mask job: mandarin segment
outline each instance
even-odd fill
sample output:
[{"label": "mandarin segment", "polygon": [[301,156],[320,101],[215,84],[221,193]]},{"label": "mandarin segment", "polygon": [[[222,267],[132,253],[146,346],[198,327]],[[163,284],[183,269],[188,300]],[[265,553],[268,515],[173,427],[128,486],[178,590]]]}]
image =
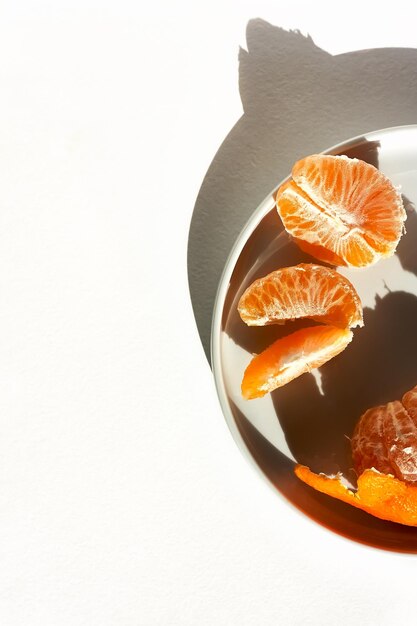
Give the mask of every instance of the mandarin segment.
[{"label": "mandarin segment", "polygon": [[241,388],[243,397],[250,399],[261,397],[279,387],[283,386],[297,377],[320,366],[344,350],[351,340],[353,335],[350,330],[329,326],[316,326],[302,329],[278,340],[261,353],[252,359],[245,371]]},{"label": "mandarin segment", "polygon": [[412,419],[417,425],[417,386],[416,386],[410,390],[403,395],[402,399],[402,403]]},{"label": "mandarin segment", "polygon": [[384,422],[384,434],[390,462],[394,469],[394,475],[405,481],[413,482],[417,481],[417,429],[416,424],[404,406],[399,401],[389,403],[386,407],[386,414]]},{"label": "mandarin segment", "polygon": [[[345,156],[313,155],[297,161],[292,170],[292,179],[281,186],[276,195],[276,203],[278,212],[288,233],[298,240],[304,241],[311,246],[318,246],[319,253],[322,248],[329,252],[329,258],[340,259],[343,265],[359,267],[367,266],[393,254],[401,237],[406,216],[400,193],[386,176],[373,166],[357,159],[351,159]],[[314,252],[314,247],[310,247],[310,253]],[[318,258],[324,259],[322,253]]]},{"label": "mandarin segment", "polygon": [[238,306],[239,314],[245,323],[252,326],[260,326],[273,323],[282,323],[289,320],[309,318],[320,323],[325,323],[343,328],[363,325],[362,308],[359,296],[351,283],[346,278],[330,268],[312,264],[301,264],[296,266],[279,269],[262,278],[254,281],[241,297]]},{"label": "mandarin segment", "polygon": [[322,474],[313,473],[307,466],[297,465],[294,471],[298,478],[311,487],[320,492],[338,499],[381,519],[411,526],[417,526],[417,487],[403,482],[390,475],[383,474],[373,469],[367,469],[358,477],[358,490],[354,492],[343,485],[339,476],[333,477],[328,477]]},{"label": "mandarin segment", "polygon": [[365,470],[372,467],[383,473],[390,473],[394,474],[394,469],[390,462],[387,448],[385,443],[383,426],[385,409],[384,405],[369,409],[365,412],[356,425],[351,441],[353,463],[358,476]]},{"label": "mandarin segment", "polygon": [[394,401],[387,404],[369,409],[361,416],[356,426],[351,440],[353,464],[357,473],[361,474],[365,469],[373,467],[383,473],[391,473],[399,479],[408,482],[417,482],[417,386],[404,395],[401,401]]}]

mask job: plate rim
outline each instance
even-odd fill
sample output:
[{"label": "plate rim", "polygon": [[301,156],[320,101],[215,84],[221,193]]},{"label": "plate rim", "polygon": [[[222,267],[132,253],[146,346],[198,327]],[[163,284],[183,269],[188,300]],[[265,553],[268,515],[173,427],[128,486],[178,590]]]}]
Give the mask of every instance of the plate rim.
[{"label": "plate rim", "polygon": [[[214,302],[212,317],[210,343],[210,352],[211,366],[217,395],[223,415],[230,432],[241,452],[249,463],[279,498],[291,509],[304,519],[315,523],[315,526],[335,535],[344,540],[371,550],[378,549],[384,551],[399,553],[412,557],[417,553],[370,544],[341,534],[317,520],[313,520],[280,492],[261,469],[248,448],[237,426],[230,408],[222,374],[223,370],[221,358],[221,322],[223,313],[225,298],[231,277],[238,259],[249,236],[263,218],[276,205],[273,196],[276,191],[290,176],[289,175],[283,179],[274,187],[257,207],[246,222],[236,238],[225,263],[218,285]],[[375,141],[388,135],[412,131],[417,132],[417,124],[408,124],[389,127],[360,134],[337,143],[317,154],[330,154],[358,141],[363,140]]]}]

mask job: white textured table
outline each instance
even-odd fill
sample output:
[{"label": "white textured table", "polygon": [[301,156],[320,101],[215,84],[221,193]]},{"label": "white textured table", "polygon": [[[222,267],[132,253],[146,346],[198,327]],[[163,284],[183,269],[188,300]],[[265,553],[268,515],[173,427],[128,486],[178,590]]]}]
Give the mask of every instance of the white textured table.
[{"label": "white textured table", "polygon": [[[224,423],[194,318],[188,289],[187,260],[188,232],[198,192],[217,149],[243,113],[238,84],[238,49],[247,47],[245,28],[251,18],[311,35],[316,47],[331,55],[372,47],[417,46],[415,21],[401,0],[387,11],[380,3],[355,2],[337,7],[335,3],[212,0],[208,3],[71,0],[7,1],[0,7],[0,164],[1,168],[0,227],[0,623],[6,626],[217,626],[334,624],[387,625],[409,620],[414,605],[416,558],[381,552],[347,542],[294,513],[262,482],[237,449]],[[293,153],[315,145],[319,150],[354,133],[417,120],[415,81],[396,54],[371,55],[377,95],[367,109],[338,103],[328,76],[310,74],[311,84],[328,89],[330,106],[323,106],[324,134],[318,134],[316,121],[309,129],[309,102],[302,90],[294,98],[293,67],[303,76],[306,61],[280,37],[280,102],[270,101],[270,123],[285,135],[274,156],[282,155],[276,176],[286,172]],[[252,201],[267,195],[274,170],[266,171],[260,146],[273,149],[256,125],[248,127],[250,156],[239,171],[223,159],[197,202],[189,258],[190,281],[203,342],[207,347],[211,297],[228,247],[251,209],[250,201],[239,210],[243,186]],[[261,44],[262,23],[252,23],[253,51]],[[214,207],[210,241],[204,241],[208,206]],[[349,75],[355,89],[354,68],[348,58],[339,86]],[[216,188],[223,190],[230,212],[220,205]],[[257,84],[241,82],[241,91]]]}]

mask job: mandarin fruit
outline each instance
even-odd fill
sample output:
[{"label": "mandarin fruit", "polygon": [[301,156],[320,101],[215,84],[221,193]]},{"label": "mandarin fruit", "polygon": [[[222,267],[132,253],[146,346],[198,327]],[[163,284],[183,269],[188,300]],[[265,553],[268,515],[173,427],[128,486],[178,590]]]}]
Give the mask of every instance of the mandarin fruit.
[{"label": "mandarin fruit", "polygon": [[393,255],[403,232],[406,216],[400,193],[386,176],[373,166],[363,161],[342,156],[312,155],[298,161],[292,169],[292,179],[283,184],[278,190],[276,196],[277,209],[286,230],[297,241],[302,240],[307,246],[307,251],[322,260],[357,267],[367,266],[383,258]]},{"label": "mandarin fruit", "polygon": [[374,468],[383,473],[388,474],[394,474],[394,470],[388,456],[388,452],[384,436],[384,424],[385,406],[378,406],[368,410],[362,415],[355,428],[351,442],[353,463],[356,472],[359,476],[366,469]]},{"label": "mandarin fruit", "polygon": [[301,264],[296,266],[279,269],[262,278],[254,281],[241,297],[238,306],[238,311],[243,321],[250,326],[261,326],[274,323],[280,323],[301,318],[309,318],[321,323],[325,323],[343,328],[363,325],[361,302],[357,293],[352,284],[344,277],[331,268],[312,264]]},{"label": "mandarin fruit", "polygon": [[286,384],[295,378],[320,366],[344,350],[351,340],[353,335],[350,330],[325,325],[302,329],[278,340],[261,353],[252,359],[245,371],[241,388],[243,397],[250,399],[261,397],[277,388]]},{"label": "mandarin fruit", "polygon": [[367,410],[360,418],[355,428],[351,442],[353,462],[356,472],[360,474],[366,469],[373,467],[381,472],[392,474],[401,480],[409,482],[417,482],[417,386],[403,396],[402,401],[396,401]]}]

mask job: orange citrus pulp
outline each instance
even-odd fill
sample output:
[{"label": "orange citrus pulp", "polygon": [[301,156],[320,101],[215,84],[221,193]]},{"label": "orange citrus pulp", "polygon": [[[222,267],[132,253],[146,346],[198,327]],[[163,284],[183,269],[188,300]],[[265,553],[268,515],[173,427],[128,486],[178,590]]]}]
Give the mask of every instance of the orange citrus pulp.
[{"label": "orange citrus pulp", "polygon": [[354,467],[358,474],[369,468],[373,468],[386,474],[391,474],[404,481],[411,482],[417,482],[417,386],[405,394],[401,401],[394,401],[382,406],[375,407],[368,410],[361,416],[355,428],[351,442]]},{"label": "orange citrus pulp", "polygon": [[286,267],[275,271],[262,278],[254,281],[241,297],[238,306],[239,315],[245,323],[252,326],[262,326],[267,324],[278,323],[301,318],[309,318],[318,322],[345,328],[363,325],[361,302],[357,293],[352,284],[344,277],[333,269],[319,265],[311,264],[300,264],[293,267]]},{"label": "orange citrus pulp", "polygon": [[332,326],[322,325],[302,329],[278,340],[261,353],[252,359],[245,371],[241,388],[243,396],[247,399],[252,399],[260,397],[273,390],[286,384],[300,375],[320,366],[344,350],[352,339],[353,333],[348,329],[342,329]]},{"label": "orange citrus pulp", "polygon": [[334,264],[361,267],[374,263],[380,259],[393,255],[401,237],[406,216],[400,193],[386,176],[373,166],[363,161],[342,156],[312,155],[297,161],[292,170],[292,178],[281,186],[276,195],[277,210],[287,231],[303,249],[319,259]]}]

